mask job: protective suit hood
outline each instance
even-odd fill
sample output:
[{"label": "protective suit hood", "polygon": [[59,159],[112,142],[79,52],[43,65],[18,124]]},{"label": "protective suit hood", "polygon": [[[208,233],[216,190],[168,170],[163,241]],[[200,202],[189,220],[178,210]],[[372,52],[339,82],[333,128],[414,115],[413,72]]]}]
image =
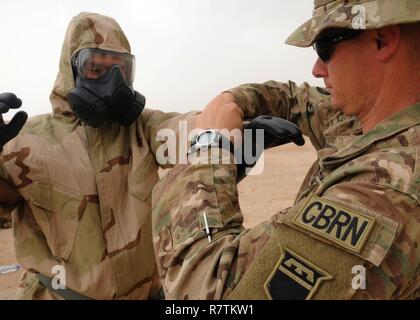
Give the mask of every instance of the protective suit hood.
[{"label": "protective suit hood", "polygon": [[83,12],[73,18],[68,27],[62,49],[59,67],[59,71],[50,98],[54,115],[62,115],[76,117],[67,101],[67,95],[75,86],[71,62],[71,58],[75,53],[84,48],[94,48],[125,53],[131,53],[131,47],[123,31],[117,22],[112,18],[99,14]]}]

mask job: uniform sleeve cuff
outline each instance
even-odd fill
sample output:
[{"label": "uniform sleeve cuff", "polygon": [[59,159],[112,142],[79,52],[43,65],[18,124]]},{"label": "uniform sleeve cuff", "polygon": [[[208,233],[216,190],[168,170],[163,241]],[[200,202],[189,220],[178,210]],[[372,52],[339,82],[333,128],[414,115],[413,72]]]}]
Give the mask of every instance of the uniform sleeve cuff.
[{"label": "uniform sleeve cuff", "polygon": [[233,95],[236,104],[238,105],[245,115],[245,117],[251,117],[254,115],[250,114],[250,111],[248,107],[250,103],[243,89],[239,87],[222,92],[225,93],[229,93]]},{"label": "uniform sleeve cuff", "polygon": [[227,150],[223,148],[211,148],[207,149],[200,149],[196,152],[188,155],[188,164],[197,165],[235,165],[236,167],[236,162],[234,154]]}]

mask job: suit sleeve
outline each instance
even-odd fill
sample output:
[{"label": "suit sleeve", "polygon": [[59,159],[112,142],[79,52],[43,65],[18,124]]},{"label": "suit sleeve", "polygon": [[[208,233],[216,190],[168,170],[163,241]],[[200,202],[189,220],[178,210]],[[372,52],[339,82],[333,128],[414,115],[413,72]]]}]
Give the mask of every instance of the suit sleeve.
[{"label": "suit sleeve", "polygon": [[180,163],[181,158],[186,156],[189,144],[188,134],[194,129],[197,112],[190,112],[185,114],[175,113],[177,112],[167,113],[156,110],[145,109],[141,116],[141,125],[139,130],[144,130],[144,134],[149,143],[152,152],[155,156],[157,163],[163,168],[171,168],[176,164]]},{"label": "suit sleeve", "polygon": [[352,134],[360,130],[360,123],[353,117],[347,117],[340,111],[333,108],[330,96],[324,89],[311,86],[306,83],[300,86],[291,81],[285,82],[270,81],[260,84],[245,84],[227,91],[233,94],[235,101],[245,113],[246,117],[253,118],[259,115],[268,115],[280,117],[288,120],[294,123],[300,127],[304,135],[308,136],[314,146],[317,150],[325,147],[328,142],[328,137],[331,133],[336,134],[339,129],[341,135],[347,133]]},{"label": "suit sleeve", "polygon": [[6,151],[0,152],[0,227],[11,221],[11,213],[15,208],[19,201],[22,199],[14,185],[3,163],[7,159],[4,155]]}]

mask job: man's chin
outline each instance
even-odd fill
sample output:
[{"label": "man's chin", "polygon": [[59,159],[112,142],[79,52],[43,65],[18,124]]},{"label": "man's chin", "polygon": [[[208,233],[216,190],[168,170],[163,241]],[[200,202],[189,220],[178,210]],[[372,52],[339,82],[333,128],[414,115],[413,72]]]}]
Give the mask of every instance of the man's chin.
[{"label": "man's chin", "polygon": [[333,94],[332,97],[332,104],[334,109],[342,111],[344,114],[345,112],[343,103],[337,100],[334,96]]},{"label": "man's chin", "polygon": [[336,103],[333,101],[332,105],[335,110],[339,110],[340,111],[347,116],[354,116],[357,114],[352,109],[345,106],[344,104],[340,103]]},{"label": "man's chin", "polygon": [[351,108],[346,107],[346,104],[341,101],[337,97],[334,91],[334,89],[330,88],[328,88],[328,90],[330,94],[333,108],[342,112],[346,115],[349,116],[353,116],[354,114],[350,112]]}]

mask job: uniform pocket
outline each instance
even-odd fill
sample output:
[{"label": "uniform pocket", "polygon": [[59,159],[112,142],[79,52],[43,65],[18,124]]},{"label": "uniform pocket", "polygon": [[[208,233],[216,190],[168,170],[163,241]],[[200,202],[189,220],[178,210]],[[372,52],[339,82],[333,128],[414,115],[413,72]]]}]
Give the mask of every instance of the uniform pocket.
[{"label": "uniform pocket", "polygon": [[129,179],[129,193],[135,197],[143,202],[146,202],[151,194],[152,191],[155,185],[159,179],[157,174],[150,174],[143,182],[137,183],[132,183],[134,179]]},{"label": "uniform pocket", "polygon": [[85,198],[81,195],[55,188],[51,184],[38,181],[34,181],[31,191],[29,201],[32,212],[36,220],[43,232],[52,253],[55,257],[63,260],[67,260],[71,253],[75,240],[80,220],[84,212],[86,205]]}]

